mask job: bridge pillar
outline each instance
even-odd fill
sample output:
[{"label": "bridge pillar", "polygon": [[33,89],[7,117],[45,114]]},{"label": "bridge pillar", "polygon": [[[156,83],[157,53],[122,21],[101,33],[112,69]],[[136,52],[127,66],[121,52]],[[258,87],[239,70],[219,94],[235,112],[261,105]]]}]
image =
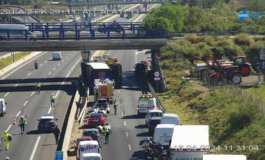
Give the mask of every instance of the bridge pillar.
[{"label": "bridge pillar", "polygon": [[[166,84],[164,78],[159,62],[158,55],[160,52],[160,50],[158,49],[152,49],[151,52],[151,60],[152,68],[152,72],[151,76],[153,77],[149,77],[151,80],[153,87],[154,88],[156,92],[165,92],[166,90]],[[154,72],[159,72],[160,74],[160,80],[154,80]]]},{"label": "bridge pillar", "polygon": [[142,5],[144,6],[142,7],[144,7],[146,12],[148,11],[148,7],[147,9],[148,4],[146,3]]},{"label": "bridge pillar", "polygon": [[89,61],[90,57],[90,51],[85,49],[86,50],[81,50],[81,54],[83,62],[84,61]]},{"label": "bridge pillar", "polygon": [[112,5],[108,4],[108,10],[111,10],[111,6]]}]

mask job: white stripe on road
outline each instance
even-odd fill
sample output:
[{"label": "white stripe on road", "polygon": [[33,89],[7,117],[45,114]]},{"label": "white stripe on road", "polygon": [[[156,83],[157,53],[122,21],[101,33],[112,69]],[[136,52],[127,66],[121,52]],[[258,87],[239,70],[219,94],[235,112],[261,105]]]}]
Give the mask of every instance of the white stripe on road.
[{"label": "white stripe on road", "polygon": [[46,59],[45,64],[47,61]]},{"label": "white stripe on road", "polygon": [[56,99],[60,91],[58,90],[55,96]]},{"label": "white stripe on road", "polygon": [[126,136],[128,137],[128,132],[126,132]]},{"label": "white stripe on road", "polygon": [[120,90],[118,90],[118,93],[120,93]]},{"label": "white stripe on road", "polygon": [[32,73],[30,71],[30,74],[29,72],[27,76],[28,76]]},{"label": "white stripe on road", "polygon": [[32,97],[34,94],[34,90],[31,95]]},{"label": "white stripe on road", "polygon": [[52,57],[48,58],[51,59],[52,59]]},{"label": "white stripe on road", "polygon": [[40,64],[41,67],[43,64]]},{"label": "white stripe on road", "polygon": [[33,151],[31,155],[30,160],[33,160],[37,147],[41,137],[39,135],[38,138],[35,144]]},{"label": "white stripe on road", "polygon": [[10,93],[8,92],[3,96],[5,97]]},{"label": "white stripe on road", "polygon": [[124,115],[122,111],[122,117]]},{"label": "white stripe on road", "polygon": [[66,59],[68,58],[67,56]]},{"label": "white stripe on road", "polygon": [[59,63],[57,66],[59,66],[61,64]]},{"label": "white stripe on road", "polygon": [[41,56],[46,53],[48,52],[42,52],[44,53],[36,57],[24,64],[19,67],[7,75],[0,80],[2,80],[6,78],[21,68],[35,59]]},{"label": "white stripe on road", "polygon": [[52,73],[50,72],[48,75],[50,75]]},{"label": "white stripe on road", "polygon": [[10,124],[6,131],[7,132],[8,132],[12,125],[13,124]]},{"label": "white stripe on road", "polygon": [[49,115],[50,113],[52,108],[50,106],[48,113]]},{"label": "white stripe on road", "polygon": [[16,116],[17,117],[18,117],[21,111],[19,111]]},{"label": "white stripe on road", "polygon": [[131,147],[129,143],[128,147],[129,145],[129,150],[131,150]]},{"label": "white stripe on road", "polygon": [[124,120],[124,124],[126,127],[126,122]]},{"label": "white stripe on road", "polygon": [[56,68],[53,68],[54,71]]},{"label": "white stripe on road", "polygon": [[15,87],[19,85],[17,84],[16,84]]},{"label": "white stripe on road", "polygon": [[61,61],[64,62],[64,60]]},{"label": "white stripe on road", "polygon": [[27,100],[24,104],[24,106],[27,105],[28,101]]}]

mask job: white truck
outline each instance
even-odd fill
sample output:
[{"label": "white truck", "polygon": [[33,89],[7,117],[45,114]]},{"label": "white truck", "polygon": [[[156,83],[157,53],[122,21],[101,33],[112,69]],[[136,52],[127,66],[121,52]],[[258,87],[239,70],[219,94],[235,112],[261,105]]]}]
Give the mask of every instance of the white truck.
[{"label": "white truck", "polygon": [[216,155],[212,154],[214,155],[203,155],[203,160],[247,160],[246,156],[244,155]]},{"label": "white truck", "polygon": [[146,115],[149,111],[150,110],[156,110],[158,109],[156,104],[156,100],[153,96],[152,98],[152,95],[151,95],[144,94],[140,96],[138,100],[137,113],[139,117],[142,116],[146,116]]},{"label": "white truck", "polygon": [[161,143],[163,146],[163,147],[167,148],[169,145],[169,143],[172,138],[173,133],[174,131],[175,125],[173,124],[158,124],[155,129],[154,134],[154,141],[155,139],[157,143]]},{"label": "white truck", "polygon": [[180,121],[179,118],[177,114],[170,113],[167,113],[163,114],[161,121],[161,124],[171,124],[180,125]]},{"label": "white truck", "polygon": [[82,154],[87,153],[100,153],[100,148],[98,142],[99,141],[80,141],[77,152],[77,157],[75,157],[79,160]]},{"label": "white truck", "polygon": [[176,125],[173,133],[172,140],[170,146],[170,160],[203,160],[203,155],[208,154],[209,152],[209,126],[207,125]]}]

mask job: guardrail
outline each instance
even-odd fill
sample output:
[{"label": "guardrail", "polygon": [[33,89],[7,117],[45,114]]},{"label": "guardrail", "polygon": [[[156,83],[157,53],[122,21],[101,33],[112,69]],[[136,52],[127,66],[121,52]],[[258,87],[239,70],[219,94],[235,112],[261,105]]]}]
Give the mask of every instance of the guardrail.
[{"label": "guardrail", "polygon": [[163,111],[164,114],[166,111],[159,99],[158,96],[157,96],[155,91],[151,84],[148,82],[148,86],[151,93],[154,98],[155,96],[157,105],[159,108],[159,109]]}]

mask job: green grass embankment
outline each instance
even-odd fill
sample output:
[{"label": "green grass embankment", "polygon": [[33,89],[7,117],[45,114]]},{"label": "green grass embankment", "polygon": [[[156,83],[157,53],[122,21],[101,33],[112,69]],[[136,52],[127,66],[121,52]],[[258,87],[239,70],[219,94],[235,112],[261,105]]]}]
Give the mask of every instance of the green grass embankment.
[{"label": "green grass embankment", "polygon": [[[2,58],[0,61],[0,70],[1,70],[9,65],[13,63],[13,56],[8,56],[10,57]],[[17,61],[29,55],[29,52],[22,52],[18,53],[15,53],[15,61]]]}]

